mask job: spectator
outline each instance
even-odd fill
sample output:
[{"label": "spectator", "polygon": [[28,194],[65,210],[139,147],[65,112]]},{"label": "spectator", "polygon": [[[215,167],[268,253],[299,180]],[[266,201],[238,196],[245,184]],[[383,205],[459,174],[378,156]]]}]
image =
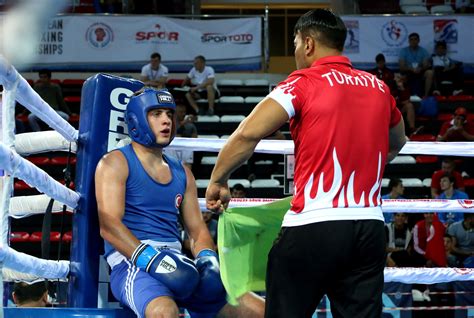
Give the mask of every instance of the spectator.
[{"label": "spectator", "polygon": [[[390,192],[386,194],[381,197],[383,199],[405,199],[403,196],[404,191],[404,187],[401,179],[397,178],[391,178],[388,185]],[[384,211],[383,216],[384,214],[385,223],[389,223],[392,222],[393,214],[391,213],[385,213]]]},{"label": "spectator", "polygon": [[[60,86],[56,84],[51,82],[51,77],[52,75],[50,70],[45,69],[38,71],[39,77],[38,82],[34,85],[34,89],[46,103],[48,103],[61,117],[67,121],[72,113],[63,98],[62,92]],[[37,116],[31,113],[28,117],[29,124],[32,131],[41,131]]]},{"label": "spectator", "polygon": [[433,213],[424,213],[424,220],[418,221],[413,229],[414,249],[420,255],[424,256],[426,262],[426,266],[431,267],[435,266],[446,267],[446,256],[444,250],[444,241],[445,227],[437,218]]},{"label": "spectator", "polygon": [[395,81],[395,75],[393,71],[386,66],[386,62],[385,57],[382,53],[380,53],[376,55],[375,59],[376,63],[376,67],[375,68],[368,71],[372,74],[376,75],[379,79],[385,82],[390,89],[392,96],[396,96],[397,94],[396,90],[397,90],[396,84]]},{"label": "spectator", "polygon": [[447,262],[448,267],[460,267],[461,264],[456,256],[456,255],[453,254],[454,250],[454,240],[452,236],[446,233],[444,236],[444,245],[446,254]]},{"label": "spectator", "polygon": [[464,262],[464,264],[470,264],[470,267],[472,267],[474,254],[474,213],[464,213],[464,220],[456,222],[450,225],[447,230],[447,233],[453,237],[453,242],[454,246],[453,250],[453,254],[457,256],[460,261]]},{"label": "spectator", "polygon": [[237,184],[236,183],[232,189],[232,190],[231,194],[232,198],[246,198],[246,189],[242,184],[238,183]]},{"label": "spectator", "polygon": [[447,173],[453,175],[455,179],[454,188],[461,190],[459,191],[464,191],[464,182],[461,173],[455,170],[455,163],[453,159],[449,158],[444,158],[441,165],[441,169],[436,171],[432,174],[431,181],[431,194],[432,198],[437,198],[441,192],[440,181],[442,176]]},{"label": "spectator", "polygon": [[[439,195],[438,199],[449,199],[453,200],[458,199],[468,199],[468,195],[464,192],[454,189],[455,176],[447,173],[441,177],[440,182],[440,187],[443,192]],[[446,225],[448,225],[463,219],[463,213],[455,213],[449,212],[447,213],[438,213],[438,217],[440,221]]]},{"label": "spectator", "polygon": [[462,107],[457,107],[453,115],[453,119],[449,121],[444,122],[441,127],[440,131],[437,137],[437,141],[474,141],[474,123],[467,120],[468,112],[466,108]]},{"label": "spectator", "polygon": [[[206,66],[206,61],[205,57],[200,55],[194,58],[194,67],[190,70],[182,84],[182,86],[191,86],[190,90],[185,94],[186,99],[194,110],[201,115],[205,114],[210,115],[214,115],[214,108],[215,100],[219,94],[215,80],[215,74],[214,69],[210,66]],[[203,110],[199,110],[196,100],[201,98],[206,99],[207,97],[209,107],[207,113]]]},{"label": "spectator", "polygon": [[413,104],[410,100],[410,90],[406,86],[406,76],[400,75],[395,76],[394,72],[390,69],[386,67],[386,63],[384,55],[380,53],[376,57],[376,61],[377,67],[369,71],[369,72],[377,76],[379,79],[384,81],[390,89],[391,94],[395,98],[397,102],[397,106],[406,118],[407,122],[408,135],[415,132],[415,108]]},{"label": "spectator", "polygon": [[433,72],[430,63],[430,56],[426,49],[420,46],[419,47],[420,38],[418,33],[411,33],[409,36],[409,46],[401,49],[400,51],[399,60],[400,71],[408,76],[408,85],[412,94],[423,96],[428,96],[433,82]]},{"label": "spectator", "polygon": [[463,92],[462,88],[463,80],[463,75],[462,70],[461,63],[457,63],[450,58],[447,53],[447,46],[445,41],[438,41],[435,46],[435,51],[431,59],[431,63],[433,68],[434,74],[433,88],[434,88],[433,95],[441,95],[442,82],[447,81],[452,83],[453,90],[452,95],[457,95]]},{"label": "spectator", "polygon": [[[176,107],[177,125],[176,136],[179,137],[194,138],[198,138],[197,129],[194,123],[195,121],[195,116],[191,114],[186,114],[186,106],[182,104],[177,104]],[[182,161],[190,168],[192,167],[194,160],[194,151],[187,149],[182,149],[164,148],[163,151],[166,154],[174,157]]]},{"label": "spectator", "polygon": [[13,289],[12,295],[13,301],[17,307],[44,307],[48,305],[48,296],[47,281],[42,281],[31,284],[24,282],[19,282],[14,284]]},{"label": "spectator", "polygon": [[156,53],[151,54],[150,58],[150,62],[142,67],[140,77],[141,81],[143,81],[145,85],[160,89],[161,88],[165,88],[166,83],[168,76],[168,68],[161,63],[161,54],[154,52]]},{"label": "spectator", "polygon": [[410,230],[407,224],[407,217],[405,213],[395,213],[393,222],[386,224],[385,228],[387,237],[387,266],[398,266],[399,263],[404,264],[408,262],[409,255],[407,251],[412,235]]}]

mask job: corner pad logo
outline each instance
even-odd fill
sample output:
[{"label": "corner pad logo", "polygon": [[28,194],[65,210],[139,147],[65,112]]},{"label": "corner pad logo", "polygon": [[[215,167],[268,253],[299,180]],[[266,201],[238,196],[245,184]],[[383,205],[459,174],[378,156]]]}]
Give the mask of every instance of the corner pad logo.
[{"label": "corner pad logo", "polygon": [[181,194],[177,194],[175,198],[175,207],[178,208],[180,207],[183,199],[183,196]]},{"label": "corner pad logo", "polygon": [[381,35],[383,40],[388,46],[392,47],[397,46],[401,46],[406,40],[408,35],[408,31],[406,25],[401,22],[395,20],[391,20],[382,26]]},{"label": "corner pad logo", "polygon": [[86,39],[88,43],[92,46],[96,48],[104,48],[108,46],[114,39],[114,34],[112,29],[108,24],[98,22],[91,25],[86,31]]},{"label": "corner pad logo", "polygon": [[458,43],[458,23],[456,19],[438,19],[433,21],[434,38],[435,42],[441,41],[445,41],[447,43]]},{"label": "corner pad logo", "polygon": [[251,44],[253,41],[253,34],[249,33],[233,34],[213,33],[212,32],[208,33],[203,33],[201,37],[201,42],[203,43],[218,44],[222,44],[229,43],[242,45],[243,44]]}]

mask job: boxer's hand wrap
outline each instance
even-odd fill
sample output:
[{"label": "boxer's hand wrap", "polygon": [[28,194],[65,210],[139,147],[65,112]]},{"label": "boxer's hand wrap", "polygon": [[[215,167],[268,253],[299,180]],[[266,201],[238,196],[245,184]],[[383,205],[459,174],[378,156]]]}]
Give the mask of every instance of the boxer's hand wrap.
[{"label": "boxer's hand wrap", "polygon": [[158,251],[149,245],[142,242],[135,250],[132,255],[131,260],[134,265],[150,274],[151,276],[159,281],[169,288],[177,298],[187,298],[195,291],[200,279],[198,270],[192,260],[182,255],[169,250]]},{"label": "boxer's hand wrap", "polygon": [[217,253],[210,249],[204,249],[199,252],[196,258],[195,262],[200,275],[200,279],[199,284],[194,294],[195,297],[207,302],[216,300],[225,299],[226,292],[221,280],[218,257]]}]

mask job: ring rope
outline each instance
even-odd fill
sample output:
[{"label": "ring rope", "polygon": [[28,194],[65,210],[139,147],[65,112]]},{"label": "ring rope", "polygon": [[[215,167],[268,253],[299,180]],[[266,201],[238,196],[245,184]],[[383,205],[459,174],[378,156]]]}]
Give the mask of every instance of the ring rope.
[{"label": "ring rope", "polygon": [[30,185],[36,188],[40,191],[61,202],[72,207],[76,208],[79,198],[79,194],[76,192],[69,189],[57,181],[44,171],[19,155],[13,150],[9,149],[0,142],[0,168],[15,176],[20,178]]},{"label": "ring rope", "polygon": [[[408,141],[399,153],[402,154],[411,154],[434,155],[453,156],[474,157],[474,144],[471,142],[418,142]],[[196,138],[192,138],[176,137],[168,147],[172,149],[180,149],[187,148],[196,151],[219,152],[227,141],[226,139]],[[294,144],[292,140],[267,140],[265,139],[260,141],[254,151],[258,153],[281,154],[294,154]]]},{"label": "ring rope", "polygon": [[19,81],[16,94],[15,95],[15,99],[52,128],[58,132],[67,140],[71,142],[76,142],[78,138],[78,131],[58,114],[53,108],[48,105],[18,72],[15,68],[2,57],[0,57],[0,82],[8,91],[17,80]]}]

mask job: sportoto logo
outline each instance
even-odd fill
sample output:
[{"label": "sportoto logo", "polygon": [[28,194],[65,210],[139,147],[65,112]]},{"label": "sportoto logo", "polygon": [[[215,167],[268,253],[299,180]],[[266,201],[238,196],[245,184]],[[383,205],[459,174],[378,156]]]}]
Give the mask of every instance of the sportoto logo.
[{"label": "sportoto logo", "polygon": [[111,27],[104,23],[94,23],[87,29],[86,34],[86,39],[89,44],[93,47],[98,48],[103,48],[107,47],[111,43],[112,43],[114,39],[114,35],[113,31]]},{"label": "sportoto logo", "polygon": [[221,44],[229,43],[236,44],[251,44],[253,41],[253,34],[249,33],[234,34],[210,33],[203,33],[201,37],[201,39],[202,43]]},{"label": "sportoto logo", "polygon": [[466,200],[458,200],[459,204],[464,208],[466,209],[470,209],[474,208],[474,202],[473,200],[469,200],[465,199]]},{"label": "sportoto logo", "polygon": [[433,23],[434,33],[434,37],[435,41],[444,41],[447,43],[458,43],[458,23],[456,19],[440,19],[438,20],[434,20]]},{"label": "sportoto logo", "polygon": [[395,20],[391,20],[382,26],[381,35],[383,40],[388,46],[393,47],[398,47],[404,44],[407,38],[408,34],[407,27],[401,22]]}]

